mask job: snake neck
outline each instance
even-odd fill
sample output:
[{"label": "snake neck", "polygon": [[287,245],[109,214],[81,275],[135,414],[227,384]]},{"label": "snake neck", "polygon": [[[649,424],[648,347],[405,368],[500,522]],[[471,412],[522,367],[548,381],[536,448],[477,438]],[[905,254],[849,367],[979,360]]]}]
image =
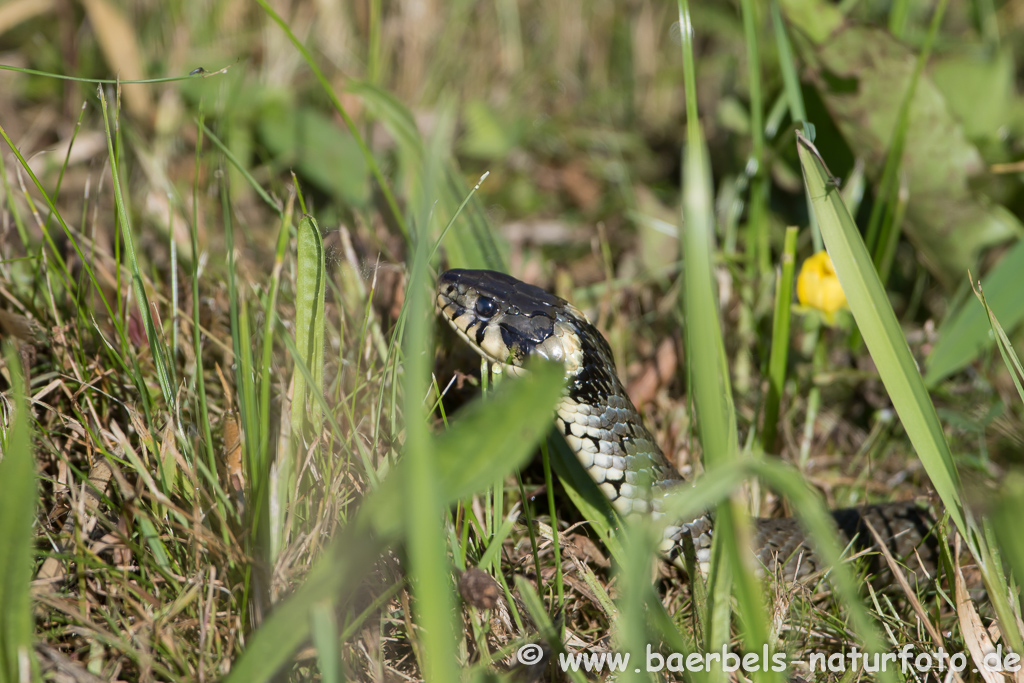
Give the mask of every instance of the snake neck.
[{"label": "snake neck", "polygon": [[[660,496],[669,488],[684,480],[668,462],[619,379],[611,352],[605,340],[588,321],[579,321],[582,359],[577,371],[567,373],[568,386],[557,410],[557,424],[580,462],[617,511],[625,516],[636,514],[650,514],[656,518],[661,516]],[[689,535],[694,543],[698,562],[704,570],[710,558],[712,520],[710,514],[703,514],[692,519],[679,521],[665,529],[661,550],[671,559],[681,565],[682,538]]]}]

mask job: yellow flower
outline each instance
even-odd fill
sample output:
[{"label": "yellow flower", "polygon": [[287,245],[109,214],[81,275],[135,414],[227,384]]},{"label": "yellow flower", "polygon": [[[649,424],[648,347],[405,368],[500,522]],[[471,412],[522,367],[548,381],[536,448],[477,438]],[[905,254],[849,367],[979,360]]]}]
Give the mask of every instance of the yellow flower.
[{"label": "yellow flower", "polygon": [[836,274],[831,260],[827,252],[822,250],[804,261],[797,279],[797,296],[801,305],[815,309],[824,314],[826,321],[832,322],[839,310],[847,308],[847,301]]}]

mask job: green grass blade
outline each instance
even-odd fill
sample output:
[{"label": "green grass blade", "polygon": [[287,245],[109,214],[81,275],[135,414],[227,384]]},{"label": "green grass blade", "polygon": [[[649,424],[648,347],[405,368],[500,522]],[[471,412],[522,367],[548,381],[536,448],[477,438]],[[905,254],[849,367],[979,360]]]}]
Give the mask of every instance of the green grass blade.
[{"label": "green grass blade", "polygon": [[763,101],[761,90],[761,66],[760,51],[758,46],[759,18],[758,8],[752,0],[740,0],[748,65],[751,135],[752,146],[748,168],[754,168],[750,186],[748,220],[748,248],[756,249],[756,258],[751,259],[751,266],[755,261],[761,274],[766,275],[771,269],[770,227],[768,211],[768,198],[770,187],[767,177],[767,169],[764,163],[764,124]]},{"label": "green grass blade", "polygon": [[0,602],[0,678],[10,681],[26,681],[37,677],[33,646],[34,626],[30,588],[34,555],[32,527],[35,519],[36,481],[32,443],[31,417],[25,395],[25,381],[20,369],[17,352],[10,345],[5,345],[6,360],[13,386],[13,420],[0,449],[0,480],[3,484],[3,492],[0,496]]},{"label": "green grass blade", "polygon": [[[440,237],[447,249],[449,260],[452,266],[505,270],[505,259],[496,243],[487,218],[478,201],[470,197],[460,173],[451,163],[445,163],[444,178],[436,186],[439,210],[452,217],[453,224],[448,238]],[[367,109],[388,131],[397,141],[399,173],[415,176],[421,167],[427,150],[410,110],[395,95],[371,83],[352,80],[346,87],[346,91],[361,98]],[[454,220],[461,215],[461,220]]]},{"label": "green grass blade", "polygon": [[[879,630],[869,614],[862,600],[857,582],[848,564],[843,562],[843,550],[836,541],[837,535],[834,523],[828,509],[817,493],[810,488],[793,468],[783,464],[765,459],[757,459],[749,463],[748,468],[771,488],[786,498],[812,541],[815,549],[824,562],[831,567],[830,582],[842,598],[855,628],[862,639],[867,650],[871,652],[884,652],[883,643]],[[880,672],[882,680],[895,681],[894,671]]]},{"label": "green grass blade", "polygon": [[[776,47],[779,57],[779,66],[783,80],[784,90],[790,113],[791,122],[801,122],[805,133],[808,133],[806,121],[807,116],[801,88],[799,72],[800,67],[794,56],[784,22],[779,7],[779,0],[771,0],[770,10],[774,32]],[[822,240],[816,219],[811,208],[811,197],[806,197],[810,219],[812,240],[815,254],[823,248]]]},{"label": "green grass blade", "polygon": [[362,581],[386,546],[385,539],[357,530],[355,524],[348,527],[331,542],[323,556],[318,560],[302,585],[291,596],[277,604],[271,614],[248,640],[246,649],[236,661],[224,683],[263,683],[273,680],[277,671],[289,661],[293,654],[310,636],[311,612],[316,606],[325,602],[336,604],[342,599],[355,596]]},{"label": "green grass blade", "polygon": [[318,435],[322,422],[319,405],[308,411],[306,394],[322,393],[323,383],[325,279],[325,260],[322,238],[318,224],[311,216],[303,216],[298,227],[296,299],[296,344],[302,356],[302,361],[312,374],[313,385],[307,387],[305,378],[300,372],[295,375],[292,416],[292,432],[297,435],[305,434]]},{"label": "green grass blade", "polygon": [[310,615],[313,641],[317,650],[317,656],[322,683],[340,683],[342,679],[340,665],[340,659],[338,631],[335,612],[332,604],[328,602],[322,602],[312,606]]},{"label": "green grass blade", "polygon": [[764,418],[762,433],[762,447],[765,452],[773,452],[777,432],[779,408],[785,385],[790,339],[791,306],[793,290],[796,242],[798,231],[797,227],[788,227],[785,234],[781,266],[776,288],[769,366],[769,388],[765,403]]},{"label": "green grass blade", "polygon": [[621,520],[608,501],[578,460],[561,435],[552,429],[548,442],[552,466],[570,499],[581,515],[586,520],[616,561],[621,562],[625,556],[622,542],[618,535],[622,527]]},{"label": "green grass blade", "polygon": [[[104,121],[116,208],[131,274],[133,291],[146,332],[151,351],[159,385],[166,404],[172,414],[177,414],[175,393],[171,378],[171,373],[167,359],[166,343],[162,336],[158,334],[153,318],[151,306],[143,284],[125,199],[122,192],[118,161],[108,115],[108,108],[104,91],[100,87],[99,94]],[[147,393],[142,381],[138,379],[140,386],[140,393]]]},{"label": "green grass blade", "polygon": [[[555,404],[565,383],[561,366],[545,364],[530,368],[528,376],[504,383],[485,400],[477,400],[462,409],[449,430],[435,437],[433,466],[442,505],[448,505],[491,486],[497,477],[509,473],[526,462],[540,441],[549,431]],[[366,504],[374,528],[385,533],[396,533],[401,521],[395,515],[396,506],[401,505],[403,484],[398,481],[404,471],[398,468],[383,482],[381,491],[389,490]]]},{"label": "green grass blade", "polygon": [[428,394],[430,372],[428,351],[433,348],[433,309],[428,295],[434,284],[429,274],[429,256],[432,246],[433,205],[441,169],[442,150],[447,148],[447,133],[452,122],[443,110],[439,115],[439,122],[421,168],[415,227],[415,248],[404,307],[406,325],[402,342],[404,361],[402,384],[405,434],[403,462],[408,475],[404,481],[402,504],[395,509],[401,513],[407,537],[410,582],[414,599],[412,618],[419,630],[416,638],[421,646],[417,653],[423,678],[428,683],[452,683],[459,679],[455,636],[454,597],[443,522],[446,504],[441,494],[440,474],[436,466],[437,451],[429,430],[424,399]]},{"label": "green grass blade", "polygon": [[317,222],[310,216],[303,216],[298,225],[296,276],[295,350],[299,353],[295,358],[290,419],[291,439],[291,452],[279,456],[272,476],[277,478],[276,495],[278,499],[271,507],[281,513],[272,515],[270,532],[271,558],[276,558],[287,537],[287,511],[293,508],[299,465],[311,440],[320,439],[323,411],[323,359],[324,351],[325,259],[322,238]]},{"label": "green grass blade", "polygon": [[1024,387],[1022,383],[1024,379],[1024,370],[1010,340],[1006,334],[1004,329],[988,304],[986,296],[979,283],[978,287],[973,291],[986,312],[990,327],[996,340],[996,344],[1005,365],[1011,377],[1022,403],[1024,403]]},{"label": "green grass blade", "polygon": [[[696,106],[696,83],[691,30],[685,30],[682,41],[687,111],[687,140],[683,160],[683,238],[681,243],[684,266],[684,295],[682,300],[686,334],[686,352],[690,367],[692,395],[695,403],[701,443],[708,471],[732,466],[739,456],[735,412],[718,309],[718,301],[713,272],[713,244],[715,237],[715,219],[710,161]],[[750,573],[742,570],[727,560],[712,563],[709,589],[711,610],[706,646],[714,650],[728,641],[730,632],[728,610],[734,573],[740,571],[741,593],[748,594],[746,584],[755,580]],[[745,535],[729,501],[719,506],[712,556],[724,559],[728,553],[722,550],[739,544]],[[755,611],[746,615],[746,621],[758,628],[767,623],[762,605],[746,605]],[[680,26],[692,27],[686,0],[679,0]]]},{"label": "green grass blade", "polygon": [[826,245],[857,325],[904,427],[938,494],[961,534],[972,543],[965,513],[961,503],[959,477],[936,413],[915,362],[862,239],[836,188],[828,183],[830,176],[815,148],[801,136],[798,140],[798,150],[805,180]]}]

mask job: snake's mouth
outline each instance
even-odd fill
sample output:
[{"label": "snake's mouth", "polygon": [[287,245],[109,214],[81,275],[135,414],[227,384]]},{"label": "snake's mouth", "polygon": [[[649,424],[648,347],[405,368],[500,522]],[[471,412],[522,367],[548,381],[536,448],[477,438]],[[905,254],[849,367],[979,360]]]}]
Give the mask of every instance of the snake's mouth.
[{"label": "snake's mouth", "polygon": [[501,358],[487,351],[478,343],[478,339],[482,339],[485,335],[489,323],[474,316],[456,301],[442,291],[437,294],[436,307],[441,316],[457,334],[461,338],[479,355],[486,361],[491,364],[492,372],[516,376],[520,376],[526,373],[526,369],[511,362],[512,353],[509,349],[507,355]]}]

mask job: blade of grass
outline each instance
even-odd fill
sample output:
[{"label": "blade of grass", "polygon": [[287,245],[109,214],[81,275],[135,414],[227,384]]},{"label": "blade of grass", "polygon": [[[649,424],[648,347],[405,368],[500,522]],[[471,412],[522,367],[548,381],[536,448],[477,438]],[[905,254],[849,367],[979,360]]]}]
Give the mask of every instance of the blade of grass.
[{"label": "blade of grass", "polygon": [[[983,534],[977,533],[962,503],[960,480],[933,405],[865,246],[839,192],[826,182],[829,176],[817,151],[810,142],[798,135],[798,149],[804,174],[835,269],[857,324],[897,413],[942,503],[978,564],[995,611],[1002,624],[1015,624],[1015,617],[1007,599],[1010,591],[1001,579],[994,553]],[[1024,641],[1014,628],[1003,631],[1012,647],[1019,648]]]},{"label": "blade of grass", "polygon": [[961,502],[959,477],[936,413],[900,327],[862,239],[837,189],[827,183],[829,175],[813,145],[798,133],[798,149],[806,185],[811,195],[825,242],[851,310],[899,417],[938,494],[961,534],[972,544],[972,537]]},{"label": "blade of grass", "polygon": [[35,519],[36,481],[32,443],[31,417],[25,395],[26,384],[20,368],[19,355],[11,344],[4,344],[4,350],[12,384],[13,404],[13,420],[4,437],[0,467],[0,482],[4,483],[0,498],[0,578],[0,678],[10,681],[38,680],[38,671],[33,650],[34,626],[30,593],[34,555],[32,527]]},{"label": "blade of grass", "polygon": [[940,0],[932,16],[932,21],[916,61],[915,68],[903,97],[892,134],[892,140],[888,150],[879,186],[879,195],[874,202],[868,224],[865,240],[867,248],[874,256],[875,264],[881,263],[886,247],[884,234],[894,229],[895,211],[891,205],[898,198],[899,184],[898,172],[902,162],[907,133],[910,125],[910,112],[919,79],[926,65],[943,19],[948,0]]},{"label": "blade of grass", "polygon": [[[290,453],[279,454],[272,475],[278,481],[273,487],[277,500],[271,502],[271,509],[280,512],[270,518],[270,555],[273,562],[284,547],[290,531],[289,520],[296,521],[299,517],[285,511],[294,512],[298,491],[297,482],[299,467],[309,446],[321,437],[323,394],[324,316],[325,294],[325,260],[322,239],[317,221],[308,215],[300,220],[298,228],[295,293],[295,347],[298,352],[293,372],[290,423],[292,448]],[[254,463],[258,455],[253,452],[250,457]]]},{"label": "blade of grass", "polygon": [[[810,133],[799,77],[799,67],[793,53],[779,7],[779,0],[771,0],[770,9],[780,69],[783,81],[785,95],[793,122],[801,122],[804,134],[813,137]],[[811,207],[811,196],[806,196],[814,254],[820,251],[824,248],[822,239],[815,215]]]},{"label": "blade of grass", "polygon": [[750,105],[751,138],[752,146],[748,167],[753,169],[753,177],[750,185],[747,247],[756,250],[756,259],[751,259],[751,264],[755,263],[761,275],[766,275],[771,269],[770,226],[767,207],[769,186],[766,179],[766,170],[764,166],[764,120],[760,70],[762,62],[758,45],[758,6],[751,0],[741,0],[741,7],[747,56]]},{"label": "blade of grass", "polygon": [[774,452],[780,402],[785,386],[790,337],[791,306],[795,265],[795,253],[798,228],[788,227],[785,234],[780,273],[777,279],[769,368],[769,390],[766,398],[763,427],[762,447],[765,452]]},{"label": "blade of grass", "polygon": [[[686,334],[686,349],[692,380],[690,393],[695,402],[701,443],[708,471],[733,466],[739,455],[735,414],[717,304],[713,270],[714,209],[710,164],[697,110],[695,66],[693,52],[693,33],[687,0],[678,0],[687,111],[687,141],[682,164],[683,224],[682,257],[684,264],[684,295],[682,300]],[[734,576],[743,610],[749,636],[754,637],[767,622],[760,600],[749,603],[745,597],[757,592],[749,561],[732,564],[736,554],[727,549],[742,545],[748,533],[732,501],[725,501],[718,507],[712,551],[713,562],[710,572],[706,648],[714,650],[729,642],[729,608]],[[757,649],[766,641],[762,637],[753,649]]]},{"label": "blade of grass", "polygon": [[[504,270],[506,261],[496,243],[486,214],[477,200],[467,196],[467,190],[461,175],[451,163],[446,163],[444,179],[438,185],[439,208],[454,218],[462,214],[463,220],[454,226],[450,238],[445,242],[451,264],[455,266]],[[371,83],[354,81],[347,85],[346,92],[359,96],[370,113],[379,120],[397,142],[400,169],[404,169],[406,175],[414,175],[421,168],[426,149],[411,112],[395,95]]]},{"label": "blade of grass", "polygon": [[420,630],[417,639],[421,645],[420,669],[426,683],[451,683],[458,680],[454,614],[454,598],[442,521],[445,503],[439,495],[440,480],[436,465],[435,442],[431,439],[423,402],[429,385],[428,350],[432,348],[432,306],[427,294],[434,284],[428,276],[433,206],[437,182],[441,174],[442,149],[446,148],[451,119],[442,110],[430,150],[425,157],[420,177],[420,202],[416,214],[415,250],[405,304],[406,316],[403,390],[406,440],[403,451],[403,463],[408,471],[401,509],[408,537],[409,573],[414,598],[413,619]]},{"label": "blade of grass", "polygon": [[1012,379],[1019,396],[1024,404],[1024,387],[1022,383],[1024,379],[1024,370],[1010,340],[992,310],[989,306],[980,281],[975,285],[972,278],[971,282],[974,293],[986,312],[990,326],[996,340],[996,344],[1005,365]]}]

